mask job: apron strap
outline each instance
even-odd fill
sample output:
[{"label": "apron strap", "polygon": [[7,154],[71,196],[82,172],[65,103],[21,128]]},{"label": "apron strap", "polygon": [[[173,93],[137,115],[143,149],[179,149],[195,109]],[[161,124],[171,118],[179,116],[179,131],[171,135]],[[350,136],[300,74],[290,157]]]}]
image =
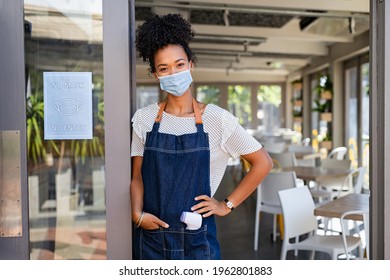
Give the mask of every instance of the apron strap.
[{"label": "apron strap", "polygon": [[[196,124],[202,124],[202,118],[201,113],[197,102],[194,98],[193,101],[193,106],[196,122]],[[165,100],[165,101],[161,103],[159,111],[155,120],[156,123],[158,123],[161,121],[162,115],[167,103],[167,100]]]},{"label": "apron strap", "polygon": [[159,111],[155,120],[156,123],[159,123],[162,117],[163,112],[166,106],[167,100],[165,100],[165,101],[161,103]]},{"label": "apron strap", "polygon": [[193,107],[195,115],[196,123],[197,124],[202,124],[202,118],[201,113],[197,102],[194,98],[193,100]]}]

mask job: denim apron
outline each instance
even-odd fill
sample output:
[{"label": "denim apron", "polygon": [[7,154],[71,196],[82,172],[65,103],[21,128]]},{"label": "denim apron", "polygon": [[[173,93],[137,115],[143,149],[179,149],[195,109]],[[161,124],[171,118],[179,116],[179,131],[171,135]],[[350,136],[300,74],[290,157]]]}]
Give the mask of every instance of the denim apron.
[{"label": "denim apron", "polygon": [[185,224],[179,220],[183,211],[191,212],[190,208],[197,203],[193,198],[203,194],[210,196],[210,154],[208,134],[204,132],[200,110],[194,98],[193,103],[196,122],[197,132],[178,136],[158,132],[163,112],[165,108],[166,100],[161,106],[151,132],[147,133],[141,170],[144,189],[143,211],[153,214],[170,225],[168,229],[160,227],[156,230],[145,230],[141,228],[135,228],[135,238],[134,255],[135,259],[160,259],[171,260],[220,259],[220,250],[216,235],[216,226],[214,216],[203,218],[201,229],[195,230],[187,230]]}]

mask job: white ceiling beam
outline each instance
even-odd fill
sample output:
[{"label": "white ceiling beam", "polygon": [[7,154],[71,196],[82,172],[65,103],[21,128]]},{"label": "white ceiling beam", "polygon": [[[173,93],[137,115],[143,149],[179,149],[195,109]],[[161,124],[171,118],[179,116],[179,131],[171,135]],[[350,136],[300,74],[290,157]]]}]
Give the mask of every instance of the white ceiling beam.
[{"label": "white ceiling beam", "polygon": [[[327,1],[311,0],[261,0],[263,1],[255,0],[214,0],[210,1],[204,0],[195,0],[187,1],[167,0],[163,2],[174,2],[175,3],[180,2],[198,4],[209,4],[207,5],[215,4],[222,5],[241,6],[245,6],[260,7],[272,9],[280,9],[303,10],[317,10],[340,11],[362,13],[369,13],[369,5],[370,1],[366,0],[325,0]],[[161,2],[163,1],[154,1],[157,2]]]},{"label": "white ceiling beam", "polygon": [[[248,46],[247,51],[250,52],[280,53],[305,55],[312,56],[323,56],[328,54],[328,45],[324,43],[310,42],[303,42],[287,40],[279,39],[269,39],[266,44],[261,44],[258,46]],[[241,52],[245,50],[243,46],[238,45],[218,44],[191,43],[191,48],[196,49],[207,49],[229,51],[229,50],[239,52]]]},{"label": "white ceiling beam", "polygon": [[337,36],[329,36],[323,35],[304,32],[300,31],[295,20],[289,25],[286,25],[285,28],[275,28],[253,27],[225,26],[191,24],[196,33],[205,34],[214,34],[230,36],[243,36],[254,37],[277,38],[281,38],[295,40],[311,41],[324,42],[352,42],[353,39],[352,36],[345,37]]}]

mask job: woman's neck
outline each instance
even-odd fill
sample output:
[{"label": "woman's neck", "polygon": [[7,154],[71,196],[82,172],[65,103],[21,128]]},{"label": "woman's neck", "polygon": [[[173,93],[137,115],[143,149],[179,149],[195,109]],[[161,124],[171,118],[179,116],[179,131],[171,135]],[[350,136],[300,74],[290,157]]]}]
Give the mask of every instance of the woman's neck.
[{"label": "woman's neck", "polygon": [[192,100],[194,100],[189,89],[185,94],[179,97],[168,94],[167,99],[167,103],[165,108],[165,112],[180,117],[194,116],[194,112]]}]

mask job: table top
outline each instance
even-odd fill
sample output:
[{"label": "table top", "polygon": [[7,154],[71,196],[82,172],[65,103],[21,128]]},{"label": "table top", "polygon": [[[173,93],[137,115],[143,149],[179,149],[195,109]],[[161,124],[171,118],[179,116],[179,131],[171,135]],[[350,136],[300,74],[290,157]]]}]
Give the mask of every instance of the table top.
[{"label": "table top", "polygon": [[295,166],[293,167],[287,167],[282,169],[282,171],[293,171],[295,172],[297,177],[303,180],[307,180],[316,181],[323,178],[330,177],[342,177],[348,175],[351,170],[351,169],[328,168],[321,167],[301,166]]},{"label": "table top", "polygon": [[[333,218],[340,218],[343,213],[347,211],[357,210],[362,211],[369,212],[369,194],[358,194],[352,193],[341,197],[326,203],[318,207],[314,211],[315,216],[321,216]],[[348,219],[358,220],[362,220],[362,215],[348,215]]]}]

